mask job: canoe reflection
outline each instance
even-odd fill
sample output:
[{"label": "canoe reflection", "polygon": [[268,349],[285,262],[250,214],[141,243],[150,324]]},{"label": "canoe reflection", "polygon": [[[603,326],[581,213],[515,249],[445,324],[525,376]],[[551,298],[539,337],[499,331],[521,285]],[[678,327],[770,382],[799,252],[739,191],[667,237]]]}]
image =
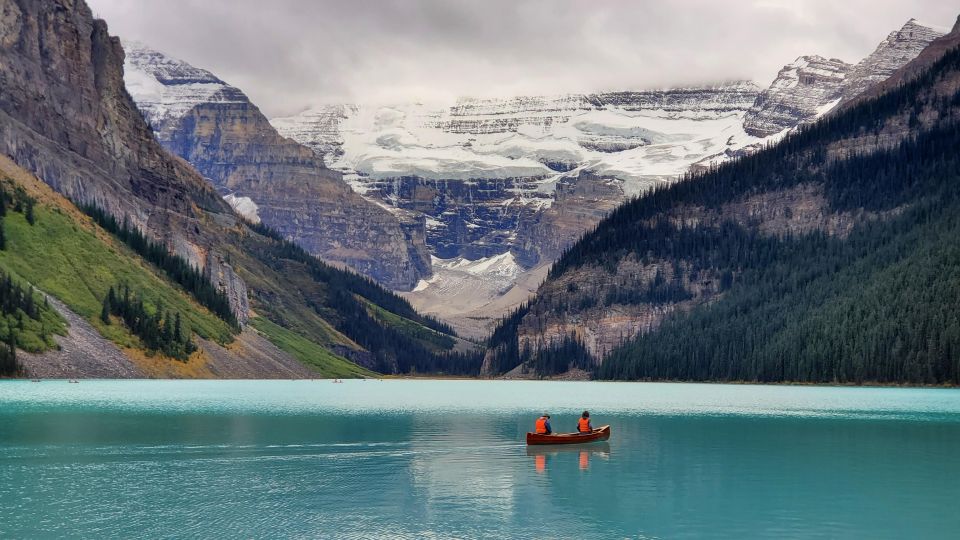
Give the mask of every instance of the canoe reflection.
[{"label": "canoe reflection", "polygon": [[548,464],[554,458],[562,454],[576,454],[578,457],[578,465],[581,470],[588,470],[589,468],[591,457],[597,457],[601,459],[609,459],[610,455],[610,448],[608,442],[600,442],[587,445],[573,446],[527,446],[526,451],[527,455],[533,457],[535,469],[537,473],[542,473],[546,472]]}]

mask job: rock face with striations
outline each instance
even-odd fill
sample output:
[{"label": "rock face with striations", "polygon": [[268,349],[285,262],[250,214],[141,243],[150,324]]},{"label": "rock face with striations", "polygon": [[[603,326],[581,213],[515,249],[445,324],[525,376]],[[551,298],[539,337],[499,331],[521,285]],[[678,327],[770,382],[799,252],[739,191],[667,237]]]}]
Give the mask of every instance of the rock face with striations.
[{"label": "rock face with striations", "polygon": [[123,68],[124,54],[119,39],[109,36],[105,22],[93,19],[89,6],[78,0],[48,0],[40,1],[0,0],[0,150],[59,192],[80,203],[94,203],[114,215],[126,217],[130,222],[206,271],[208,260],[221,260],[217,272],[225,289],[232,291],[233,308],[239,320],[247,320],[246,287],[218,254],[217,239],[211,236],[206,225],[213,220],[228,226],[234,222],[234,213],[201,176],[183,162],[172,158],[156,141],[124,87]]},{"label": "rock face with striations", "polygon": [[851,107],[861,100],[872,98],[909,81],[916,77],[938,60],[948,51],[956,47],[960,47],[960,15],[956,21],[949,33],[935,39],[914,59],[897,70],[887,79],[880,83],[874,85],[862,94],[854,99],[845,101],[839,109]]},{"label": "rock face with striations", "polygon": [[505,99],[462,99],[451,105],[407,104],[392,106],[328,106],[271,121],[280,132],[326,155],[330,166],[340,171],[357,192],[380,204],[424,217],[427,225],[427,242],[433,255],[441,259],[464,258],[473,261],[502,255],[509,251],[527,268],[551,262],[569,243],[627,197],[675,177],[697,161],[719,157],[758,141],[742,133],[741,118],[760,90],[751,83],[739,81],[708,87],[554,96],[524,96]]},{"label": "rock face with striations", "polygon": [[212,181],[238,211],[254,221],[261,221],[324,260],[345,264],[395,289],[411,289],[422,277],[430,276],[430,264],[424,236],[424,221],[401,211],[392,212],[365,199],[351,190],[338,172],[325,167],[321,157],[305,146],[281,136],[240,90],[227,84],[208,72],[135,43],[128,45],[125,78],[138,106],[166,148],[189,162]]},{"label": "rock face with striations", "polygon": [[786,129],[791,129],[804,122],[814,119],[837,103],[842,94],[846,77],[852,66],[838,59],[828,59],[818,56],[802,56],[794,62],[781,69],[773,83],[759,95],[744,119],[744,128],[750,134],[762,137],[772,135]]},{"label": "rock face with striations", "polygon": [[744,127],[747,133],[760,137],[765,137],[815,120],[839,104],[852,100],[866,91],[872,86],[886,80],[897,70],[915,58],[932,41],[943,34],[938,31],[920,24],[912,18],[900,30],[892,32],[873,52],[853,66],[837,59],[826,59],[819,56],[803,56],[783,68],[768,89],[760,94],[744,119]]},{"label": "rock face with striations", "polygon": [[848,75],[843,92],[843,101],[851,100],[863,93],[870,87],[887,79],[897,70],[915,58],[934,40],[940,37],[943,33],[920,24],[914,19],[910,19],[900,30],[891,32],[885,40],[869,55],[863,59],[853,67]]}]

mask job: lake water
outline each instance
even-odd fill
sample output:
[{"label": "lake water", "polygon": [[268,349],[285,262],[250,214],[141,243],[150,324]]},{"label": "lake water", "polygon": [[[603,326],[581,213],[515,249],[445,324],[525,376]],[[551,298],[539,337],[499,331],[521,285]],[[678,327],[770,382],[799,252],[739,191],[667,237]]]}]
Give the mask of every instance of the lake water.
[{"label": "lake water", "polygon": [[[957,538],[960,524],[960,391],[941,389],[893,389],[622,383],[367,380],[361,381],[162,381],[0,382],[0,538],[66,537],[113,538],[205,537],[580,538]],[[610,442],[563,449],[528,450],[523,437],[541,411],[550,410],[555,430],[571,430],[581,409],[590,408],[595,425],[612,425]]]}]

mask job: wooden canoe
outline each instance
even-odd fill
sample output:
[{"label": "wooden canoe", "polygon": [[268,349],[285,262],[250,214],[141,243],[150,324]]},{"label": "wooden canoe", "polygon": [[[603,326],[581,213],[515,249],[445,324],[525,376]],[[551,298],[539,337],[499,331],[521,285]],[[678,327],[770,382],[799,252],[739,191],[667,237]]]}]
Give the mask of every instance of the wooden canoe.
[{"label": "wooden canoe", "polygon": [[581,434],[581,433],[546,434],[526,433],[526,441],[528,445],[578,444],[599,441],[606,441],[610,435],[610,426],[606,425],[595,429],[590,433]]}]

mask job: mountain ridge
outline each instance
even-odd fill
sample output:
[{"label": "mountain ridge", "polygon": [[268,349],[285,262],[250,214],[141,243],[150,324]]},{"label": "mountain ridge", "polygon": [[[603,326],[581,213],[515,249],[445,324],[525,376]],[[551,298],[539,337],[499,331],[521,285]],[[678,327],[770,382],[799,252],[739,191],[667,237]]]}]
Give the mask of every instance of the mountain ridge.
[{"label": "mountain ridge", "polygon": [[325,168],[321,157],[295,142],[280,136],[241,90],[229,85],[209,72],[165,55],[142,44],[130,44],[125,61],[125,80],[141,111],[156,131],[156,136],[166,149],[186,160],[212,181],[236,208],[244,210],[249,219],[262,222],[329,262],[341,263],[399,290],[412,288],[421,278],[431,274],[423,238],[423,223],[404,215],[399,216],[363,199],[344,184],[339,173]]}]

